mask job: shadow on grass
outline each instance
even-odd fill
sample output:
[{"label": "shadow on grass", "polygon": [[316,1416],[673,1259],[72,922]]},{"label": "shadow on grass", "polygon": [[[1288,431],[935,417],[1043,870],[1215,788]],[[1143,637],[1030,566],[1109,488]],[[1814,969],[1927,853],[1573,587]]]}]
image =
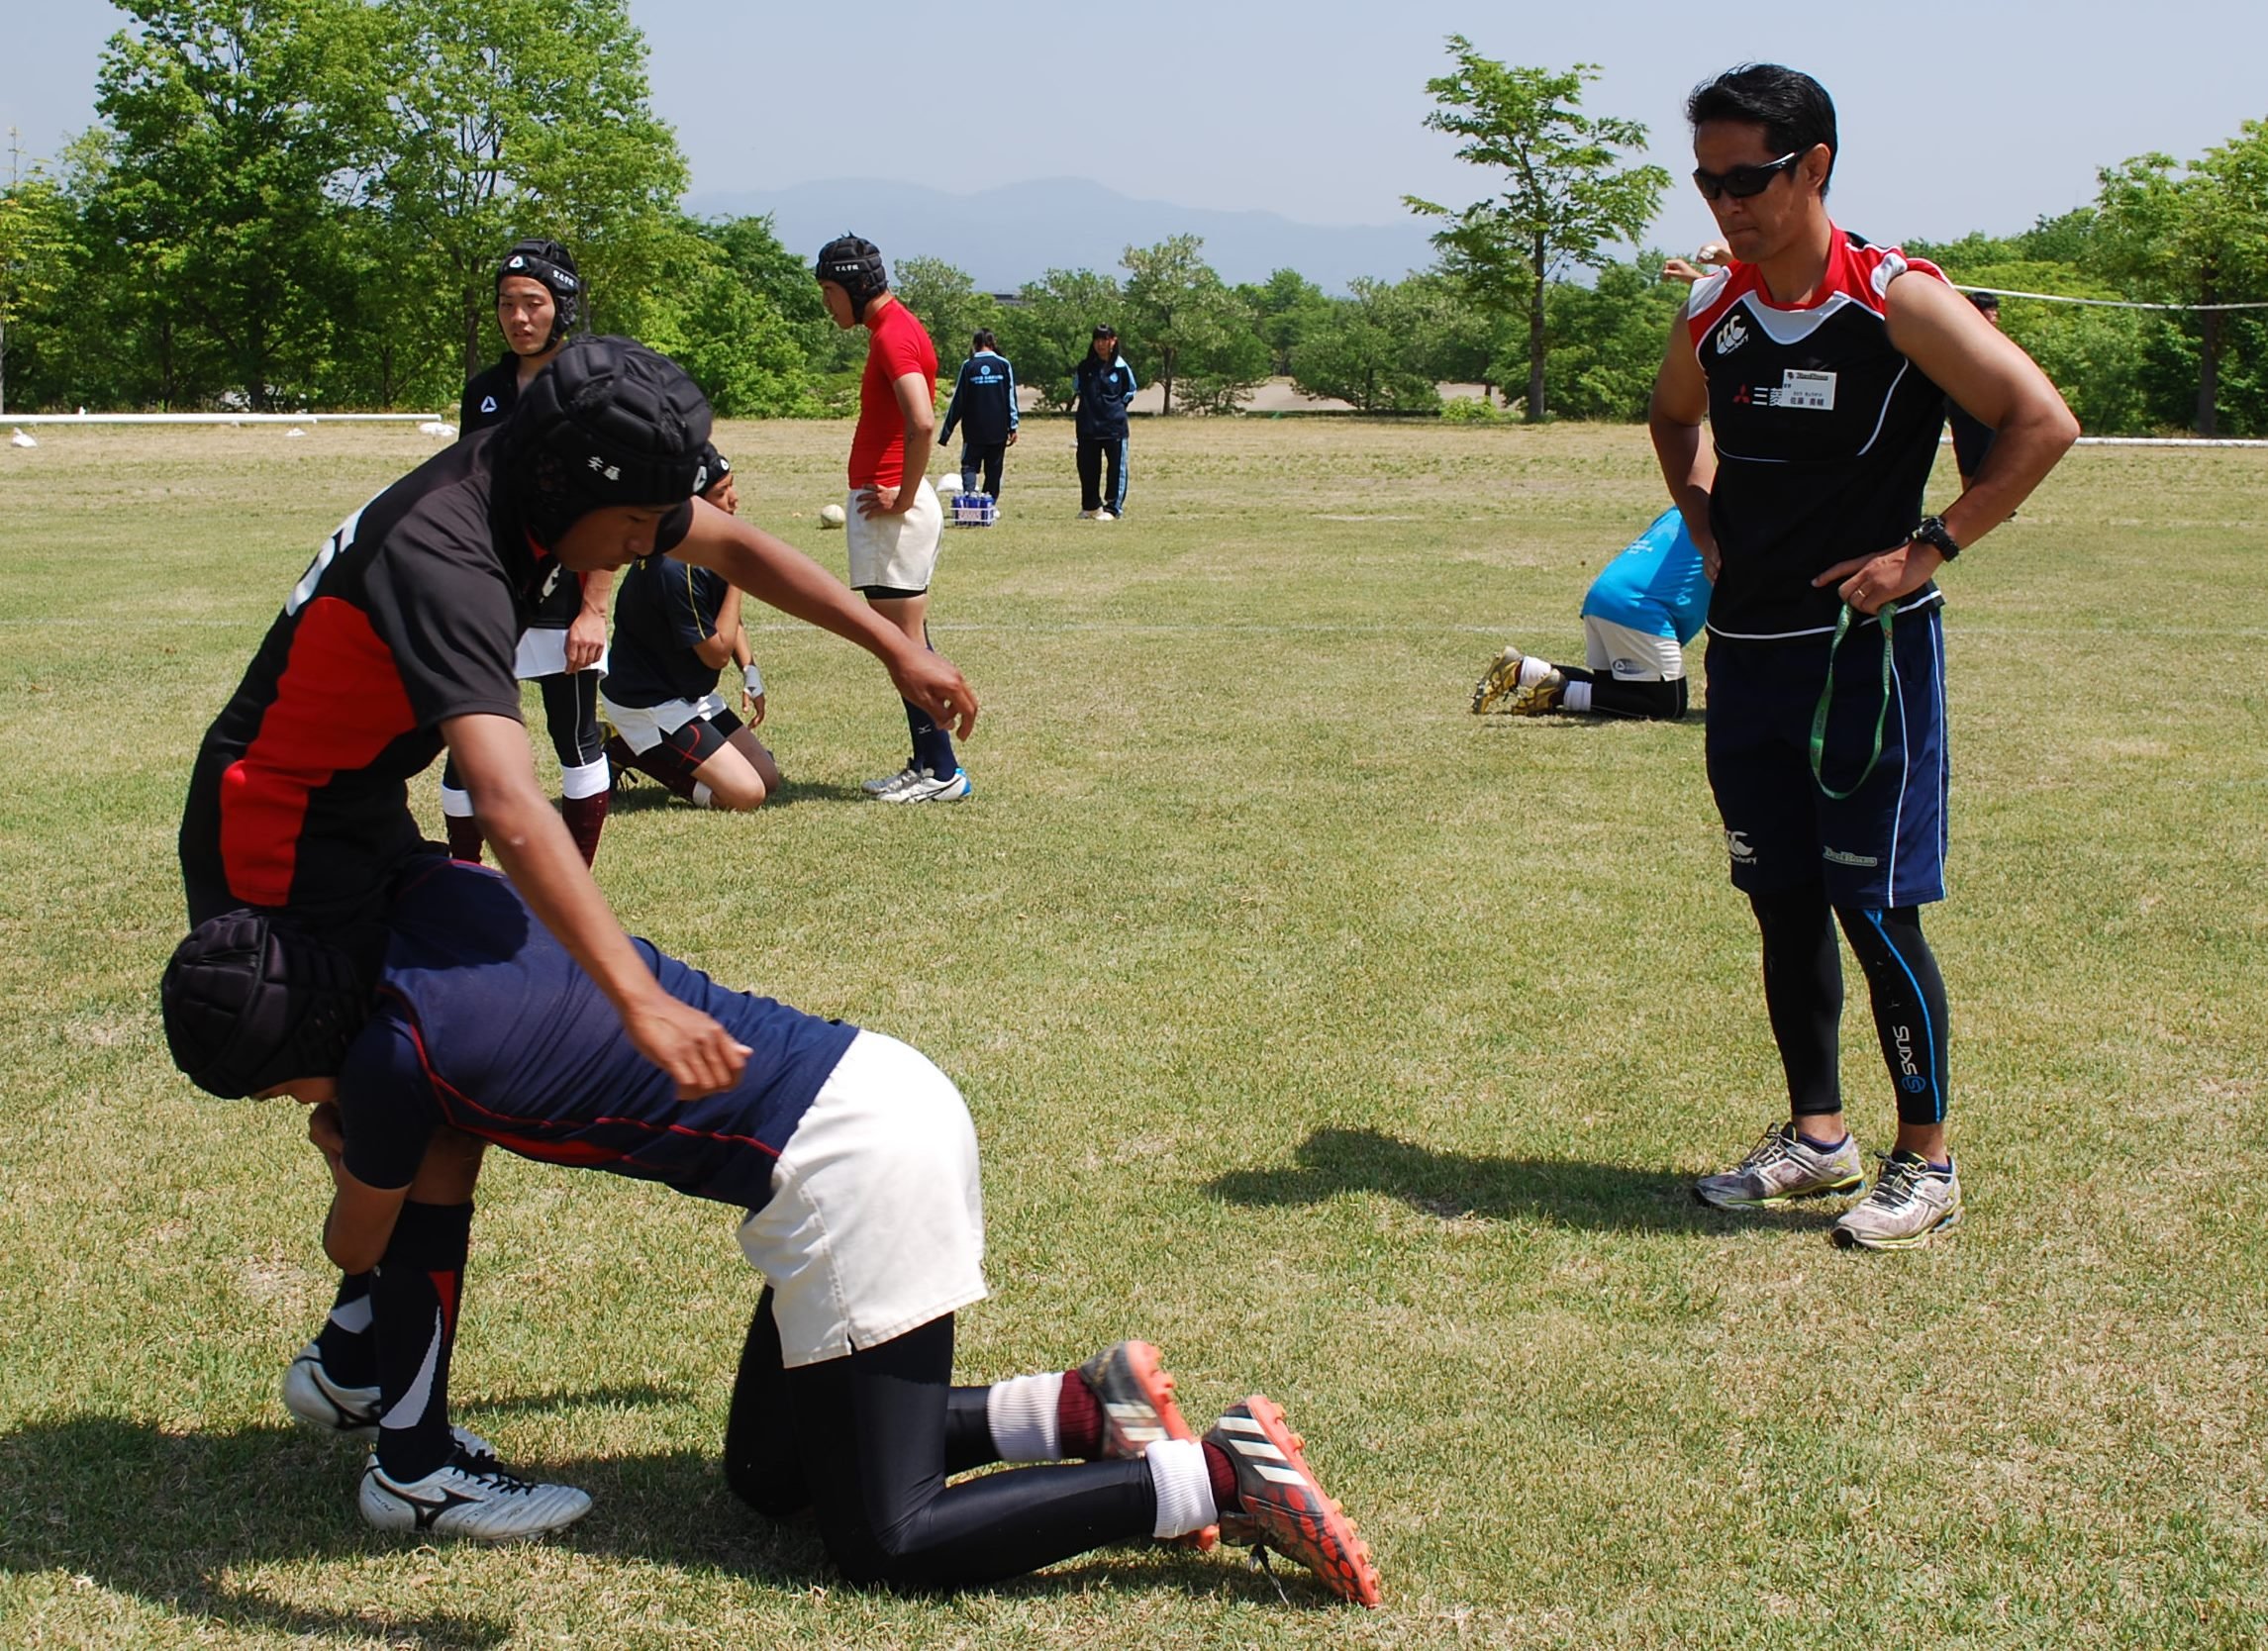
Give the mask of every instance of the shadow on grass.
[{"label": "shadow on grass", "polygon": [[[753,813],[760,817],[800,804],[865,802],[867,797],[858,787],[832,782],[805,781],[784,777],[780,790]],[[610,802],[610,814],[630,815],[675,807],[689,809],[693,806],[679,799],[659,783],[641,777],[638,783],[615,791]]]},{"label": "shadow on grass", "polygon": [[1422,1146],[1367,1129],[1318,1129],[1303,1142],[1291,1167],[1230,1171],[1209,1184],[1212,1195],[1227,1202],[1266,1208],[1318,1203],[1347,1192],[1390,1196],[1424,1214],[1445,1218],[1473,1215],[1496,1219],[1533,1219],[1571,1227],[1714,1234],[1743,1226],[1824,1226],[1836,1212],[1767,1211],[1734,1217],[1700,1206],[1692,1199],[1690,1177],[1663,1171],[1577,1160],[1484,1157]]},{"label": "shadow on grass", "polygon": [[[302,1639],[366,1638],[374,1632],[448,1651],[487,1651],[515,1637],[523,1627],[513,1602],[473,1610],[398,1610],[376,1600],[358,1606],[328,1583],[325,1605],[291,1603],[231,1580],[231,1572],[278,1565],[414,1557],[419,1538],[369,1530],[354,1507],[358,1452],[294,1427],[253,1427],[231,1433],[176,1433],[117,1416],[81,1415],[41,1419],[0,1437],[0,1574],[59,1573],[200,1623]],[[520,1464],[532,1473],[582,1486],[594,1497],[593,1513],[549,1542],[586,1554],[730,1574],[790,1592],[842,1587],[809,1516],[773,1522],[744,1507],[730,1492],[716,1456],[680,1450],[653,1455]],[[1275,1600],[1277,1587],[1246,1567],[1173,1550],[1131,1564],[1104,1551],[983,1591],[1005,1597],[1038,1597],[1108,1587],[1142,1593],[1167,1588],[1252,1601]],[[1331,1596],[1303,1572],[1284,1576],[1286,1596],[1296,1603],[1327,1604]]]}]

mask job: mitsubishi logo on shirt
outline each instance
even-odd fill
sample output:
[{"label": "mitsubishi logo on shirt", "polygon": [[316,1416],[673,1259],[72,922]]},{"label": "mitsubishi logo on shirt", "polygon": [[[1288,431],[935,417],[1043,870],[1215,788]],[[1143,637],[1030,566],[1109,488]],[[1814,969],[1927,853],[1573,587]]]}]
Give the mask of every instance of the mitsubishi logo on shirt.
[{"label": "mitsubishi logo on shirt", "polygon": [[1715,338],[1716,350],[1721,355],[1727,354],[1747,341],[1748,334],[1743,319],[1736,313],[1727,319]]}]

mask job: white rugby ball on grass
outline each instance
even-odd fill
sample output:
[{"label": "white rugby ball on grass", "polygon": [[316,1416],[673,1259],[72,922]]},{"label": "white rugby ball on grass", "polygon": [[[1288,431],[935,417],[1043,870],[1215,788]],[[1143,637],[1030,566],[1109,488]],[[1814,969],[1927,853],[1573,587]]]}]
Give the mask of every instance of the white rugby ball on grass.
[{"label": "white rugby ball on grass", "polygon": [[830,504],[821,508],[819,516],[822,527],[838,529],[844,527],[846,518],[844,508],[837,504]]}]

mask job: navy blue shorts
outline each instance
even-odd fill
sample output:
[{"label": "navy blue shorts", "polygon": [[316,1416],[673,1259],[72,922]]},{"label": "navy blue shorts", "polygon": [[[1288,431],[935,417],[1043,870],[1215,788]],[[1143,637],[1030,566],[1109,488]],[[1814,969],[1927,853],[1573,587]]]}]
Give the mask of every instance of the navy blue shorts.
[{"label": "navy blue shorts", "polygon": [[[1821,878],[1833,905],[1875,909],[1937,902],[1944,898],[1948,779],[1941,616],[1938,603],[1900,616],[1893,626],[1892,685],[1879,762],[1849,799],[1835,802],[1814,780],[1808,755],[1811,727],[1828,662],[1828,637],[1754,643],[1712,636],[1706,652],[1708,774],[1726,831],[1732,883],[1747,894],[1773,894]],[[1881,631],[1870,624],[1850,631],[1834,661],[1835,687],[1823,757],[1825,781],[1838,790],[1849,788],[1866,764],[1883,696]]]}]

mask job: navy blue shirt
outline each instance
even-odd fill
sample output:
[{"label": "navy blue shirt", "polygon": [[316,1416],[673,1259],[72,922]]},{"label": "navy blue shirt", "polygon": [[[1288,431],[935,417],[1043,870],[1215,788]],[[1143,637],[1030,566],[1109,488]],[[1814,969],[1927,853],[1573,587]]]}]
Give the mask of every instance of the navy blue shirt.
[{"label": "navy blue shirt", "polygon": [[949,439],[957,424],[963,431],[965,440],[976,447],[1003,444],[1019,425],[1016,384],[1012,364],[993,350],[977,350],[962,363],[948,408],[937,438],[940,446]]},{"label": "navy blue shirt", "polygon": [[682,1193],[752,1209],[768,1201],[776,1158],[858,1029],[731,990],[638,938],[633,942],[669,995],[712,1016],[751,1051],[739,1084],[722,1094],[691,1102],[678,1101],[672,1081],[632,1046],[614,1009],[501,875],[460,862],[444,862],[406,881],[387,916],[391,938],[373,1018],[348,1050],[338,1081],[346,1169],[366,1186],[408,1186],[436,1127],[447,1124],[529,1158],[661,1182]]},{"label": "navy blue shirt", "polygon": [[621,706],[643,709],[678,700],[698,700],[716,690],[720,667],[703,662],[692,649],[717,632],[717,620],[730,588],[723,575],[661,554],[633,563],[618,581],[605,697]]},{"label": "navy blue shirt", "polygon": [[1092,439],[1124,439],[1129,434],[1129,410],[1137,388],[1134,375],[1122,356],[1114,355],[1107,364],[1091,351],[1080,360],[1073,377],[1078,404],[1075,417],[1076,435]]}]

